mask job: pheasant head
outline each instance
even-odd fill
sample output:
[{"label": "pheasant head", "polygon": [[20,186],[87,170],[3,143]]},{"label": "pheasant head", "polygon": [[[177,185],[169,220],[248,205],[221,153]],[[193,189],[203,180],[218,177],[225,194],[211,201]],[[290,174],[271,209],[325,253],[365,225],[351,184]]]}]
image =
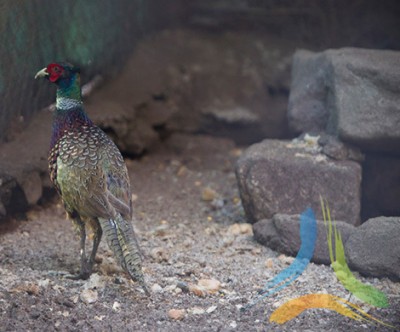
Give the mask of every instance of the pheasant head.
[{"label": "pheasant head", "polygon": [[81,101],[80,74],[80,69],[66,62],[60,62],[58,63],[51,63],[41,70],[35,75],[35,78],[45,77],[51,82],[57,85],[57,101],[59,101],[59,98],[66,98],[74,100]]},{"label": "pheasant head", "polygon": [[55,63],[51,63],[41,70],[35,75],[35,78],[44,77],[57,86],[56,108],[53,119],[53,127],[51,143],[51,148],[53,148],[58,140],[66,133],[74,130],[83,126],[93,126],[93,122],[89,118],[84,110],[81,95],[80,76],[80,72],[79,68],[65,62],[59,62]]}]

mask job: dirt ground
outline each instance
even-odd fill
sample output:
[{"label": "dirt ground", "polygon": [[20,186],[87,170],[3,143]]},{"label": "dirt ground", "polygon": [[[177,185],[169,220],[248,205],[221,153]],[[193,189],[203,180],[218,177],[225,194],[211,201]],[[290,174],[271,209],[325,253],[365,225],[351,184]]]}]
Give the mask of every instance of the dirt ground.
[{"label": "dirt ground", "polygon": [[[249,225],[237,225],[245,222],[234,174],[234,164],[241,151],[231,141],[205,136],[187,136],[175,135],[139,160],[127,160],[134,193],[135,218],[134,223],[144,256],[144,273],[152,294],[150,298],[116,265],[104,241],[101,245],[92,277],[88,281],[66,279],[64,274],[77,272],[79,264],[78,241],[58,199],[54,199],[28,212],[26,220],[14,220],[1,227],[0,235],[0,331],[386,331],[396,330],[365,322],[358,322],[323,309],[310,309],[283,325],[269,322],[270,314],[281,304],[300,295],[323,292],[347,298],[348,294],[337,281],[330,267],[310,264],[304,274],[288,287],[243,313],[239,310],[266,282],[289,264],[291,259],[260,245],[253,240]],[[363,306],[368,313],[400,329],[400,284],[386,279],[380,280],[358,276],[362,281],[371,283],[388,295],[390,308],[380,309]],[[171,309],[177,309],[175,319],[169,316]],[[198,287],[199,280],[205,287]],[[351,301],[362,305],[352,297]]]}]

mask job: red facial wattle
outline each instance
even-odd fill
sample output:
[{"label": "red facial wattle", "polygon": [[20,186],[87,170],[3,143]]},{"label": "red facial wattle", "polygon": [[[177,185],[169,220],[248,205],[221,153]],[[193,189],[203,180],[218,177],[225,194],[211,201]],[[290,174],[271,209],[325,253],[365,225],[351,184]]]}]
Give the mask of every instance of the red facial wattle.
[{"label": "red facial wattle", "polygon": [[59,79],[62,74],[64,70],[60,65],[56,64],[53,63],[48,65],[46,70],[49,75],[49,80],[54,83],[55,82]]}]

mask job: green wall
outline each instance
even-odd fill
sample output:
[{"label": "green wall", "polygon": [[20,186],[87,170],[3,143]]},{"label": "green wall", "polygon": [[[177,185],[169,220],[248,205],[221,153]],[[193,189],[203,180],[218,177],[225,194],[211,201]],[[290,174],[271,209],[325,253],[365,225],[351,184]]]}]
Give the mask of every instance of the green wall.
[{"label": "green wall", "polygon": [[55,96],[49,92],[50,86],[34,80],[35,73],[50,62],[66,60],[81,66],[84,72],[84,78],[88,79],[95,73],[109,74],[121,67],[125,59],[133,48],[137,39],[148,29],[148,2],[144,0],[71,0],[67,1],[55,0],[1,0],[0,5],[0,141],[4,139],[10,124],[19,119],[26,123],[34,112],[49,104]]}]

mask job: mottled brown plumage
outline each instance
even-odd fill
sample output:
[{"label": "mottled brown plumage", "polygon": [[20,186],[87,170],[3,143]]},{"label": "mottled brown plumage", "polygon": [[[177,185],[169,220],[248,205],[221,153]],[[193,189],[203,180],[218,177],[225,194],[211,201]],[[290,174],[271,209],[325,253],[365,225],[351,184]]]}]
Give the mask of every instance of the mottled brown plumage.
[{"label": "mottled brown plumage", "polygon": [[[54,117],[51,147],[48,160],[51,181],[61,196],[68,214],[76,227],[81,239],[81,265],[79,277],[86,279],[91,274],[96,252],[103,233],[106,237],[109,246],[113,251],[120,265],[128,272],[132,279],[138,281],[148,294],[141,268],[141,259],[138,245],[131,222],[132,216],[132,206],[130,184],[127,170],[122,155],[116,146],[102,130],[93,124],[84,111],[80,94],[79,75],[75,68],[68,64],[51,64],[36,75],[47,76],[49,80],[57,84],[57,105]],[[94,233],[93,247],[89,259],[85,255],[86,227],[91,227]]]}]

